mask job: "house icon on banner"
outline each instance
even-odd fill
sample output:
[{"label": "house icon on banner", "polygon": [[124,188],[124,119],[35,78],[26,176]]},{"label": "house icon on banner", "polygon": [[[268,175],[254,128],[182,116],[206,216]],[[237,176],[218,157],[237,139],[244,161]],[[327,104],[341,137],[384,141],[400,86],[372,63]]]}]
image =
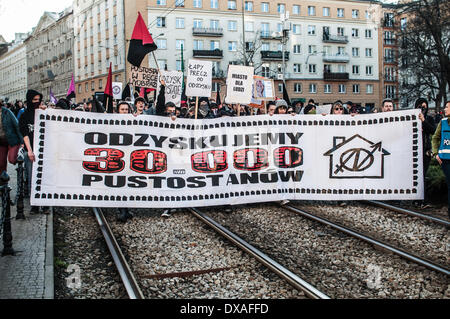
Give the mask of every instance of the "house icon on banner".
[{"label": "house icon on banner", "polygon": [[357,134],[348,139],[344,137],[333,137],[333,148],[326,152],[323,156],[330,156],[329,178],[348,179],[352,178],[356,179],[369,178],[376,179],[380,179],[384,178],[384,157],[391,154],[389,152],[382,148],[382,142],[375,143],[368,140],[358,134]]}]

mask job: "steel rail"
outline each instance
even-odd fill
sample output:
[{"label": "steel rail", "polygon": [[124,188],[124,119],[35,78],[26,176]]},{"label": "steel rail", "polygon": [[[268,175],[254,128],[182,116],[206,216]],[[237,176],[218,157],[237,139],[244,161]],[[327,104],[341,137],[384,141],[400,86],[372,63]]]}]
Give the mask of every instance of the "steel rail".
[{"label": "steel rail", "polygon": [[387,209],[393,211],[409,215],[434,222],[441,224],[448,227],[450,226],[450,222],[442,219],[431,216],[417,212],[406,209],[388,204],[383,202],[377,201],[363,201],[363,203],[365,203]]},{"label": "steel rail", "polygon": [[325,225],[327,225],[335,229],[345,233],[351,236],[387,250],[396,254],[404,258],[435,271],[442,273],[448,276],[450,275],[450,270],[440,266],[432,262],[407,252],[375,239],[357,232],[349,228],[332,222],[326,219],[309,213],[296,207],[286,204],[280,206],[293,212]]},{"label": "steel rail", "polygon": [[195,208],[189,208],[189,211],[198,218],[241,249],[256,259],[268,268],[285,280],[296,289],[302,291],[311,298],[316,299],[331,299],[327,295],[323,293],[304,280],[257,249],[209,217],[203,214],[202,212]]},{"label": "steel rail", "polygon": [[92,208],[103,235],[111,255],[130,299],[145,299],[145,298],[124,256],[115,238],[109,225],[100,208]]}]

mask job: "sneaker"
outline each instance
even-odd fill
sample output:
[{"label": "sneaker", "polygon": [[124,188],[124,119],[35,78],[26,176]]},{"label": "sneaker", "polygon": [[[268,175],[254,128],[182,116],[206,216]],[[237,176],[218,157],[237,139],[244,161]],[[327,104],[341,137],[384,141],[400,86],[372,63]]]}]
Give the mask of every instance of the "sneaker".
[{"label": "sneaker", "polygon": [[164,211],[161,215],[161,217],[170,217],[171,216],[170,212],[171,211],[167,209],[165,210]]},{"label": "sneaker", "polygon": [[280,202],[280,205],[283,205],[281,206],[285,205],[289,203],[289,200],[284,200]]}]

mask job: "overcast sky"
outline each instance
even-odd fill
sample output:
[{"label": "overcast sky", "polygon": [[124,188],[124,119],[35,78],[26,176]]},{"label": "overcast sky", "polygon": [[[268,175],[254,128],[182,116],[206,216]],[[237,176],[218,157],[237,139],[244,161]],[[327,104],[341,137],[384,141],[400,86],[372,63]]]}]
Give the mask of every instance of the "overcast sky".
[{"label": "overcast sky", "polygon": [[72,4],[72,0],[0,0],[0,34],[9,42],[14,39],[14,33],[22,33],[31,32],[32,28],[36,26],[44,11],[55,12],[61,12]]},{"label": "overcast sky", "polygon": [[[72,0],[0,0],[0,34],[9,42],[14,39],[14,33],[22,33],[31,32],[31,29],[36,26],[44,11],[56,12],[60,12],[72,4]],[[397,2],[397,0],[386,0],[383,2]]]}]

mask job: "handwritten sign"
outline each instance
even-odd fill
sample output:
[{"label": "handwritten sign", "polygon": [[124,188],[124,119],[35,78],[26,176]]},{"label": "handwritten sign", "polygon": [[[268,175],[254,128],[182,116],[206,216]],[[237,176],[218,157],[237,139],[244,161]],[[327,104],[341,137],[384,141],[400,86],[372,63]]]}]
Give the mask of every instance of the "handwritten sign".
[{"label": "handwritten sign", "polygon": [[152,89],[156,89],[158,84],[158,70],[153,68],[140,67],[132,66],[131,69],[131,85],[134,86],[148,88]]},{"label": "handwritten sign", "polygon": [[226,103],[233,103],[248,104],[251,102],[253,93],[252,91],[253,83],[254,68],[252,67],[233,65],[229,65],[228,71],[227,82],[227,90]]},{"label": "handwritten sign", "polygon": [[189,60],[186,89],[186,95],[192,97],[208,97],[211,95],[212,87],[212,61]]},{"label": "handwritten sign", "polygon": [[[172,102],[179,107],[181,104],[182,87],[183,79],[183,73],[176,71],[166,71],[160,70],[161,76],[165,83],[165,103]],[[159,80],[158,82],[157,87],[157,91],[159,95],[161,85]]]}]

